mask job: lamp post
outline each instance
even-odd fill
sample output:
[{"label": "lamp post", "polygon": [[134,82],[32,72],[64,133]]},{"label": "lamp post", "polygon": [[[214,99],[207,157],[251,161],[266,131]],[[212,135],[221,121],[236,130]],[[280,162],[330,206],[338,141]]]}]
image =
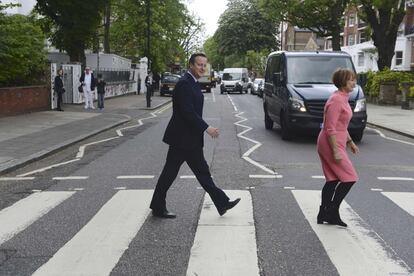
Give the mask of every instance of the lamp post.
[{"label": "lamp post", "polygon": [[[151,9],[151,5],[150,7],[151,2],[150,1],[152,0],[146,0],[146,6],[147,26],[147,40],[146,55],[148,59],[148,71],[152,70],[151,69],[150,49],[150,39],[151,35],[150,30],[150,25]],[[146,96],[147,108],[151,107],[152,82],[151,84],[147,86]]]}]

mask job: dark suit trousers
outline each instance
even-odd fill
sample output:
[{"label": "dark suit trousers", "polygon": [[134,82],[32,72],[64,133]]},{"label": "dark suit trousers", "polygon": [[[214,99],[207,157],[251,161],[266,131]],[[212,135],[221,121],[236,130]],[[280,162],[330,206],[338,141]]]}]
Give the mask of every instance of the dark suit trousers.
[{"label": "dark suit trousers", "polygon": [[201,185],[210,196],[217,209],[223,208],[228,203],[229,199],[225,193],[219,188],[215,184],[212,179],[207,162],[204,157],[203,151],[202,147],[191,150],[184,150],[175,148],[170,146],[167,156],[166,163],[160,176],[157,183],[153,196],[150,207],[152,210],[161,211],[166,210],[166,195],[168,190],[177,176],[181,166],[185,160]]}]

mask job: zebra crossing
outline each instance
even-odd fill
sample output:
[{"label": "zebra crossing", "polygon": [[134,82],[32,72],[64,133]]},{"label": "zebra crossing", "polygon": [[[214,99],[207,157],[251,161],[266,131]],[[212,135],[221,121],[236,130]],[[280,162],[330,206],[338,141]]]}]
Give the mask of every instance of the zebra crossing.
[{"label": "zebra crossing", "polygon": [[[109,275],[141,228],[147,221],[150,212],[148,208],[153,190],[140,190],[122,189],[117,191],[78,232],[31,275]],[[187,275],[260,275],[260,263],[256,238],[256,227],[254,217],[254,202],[249,190],[226,190],[230,198],[242,197],[242,200],[238,206],[223,217],[219,216],[209,196],[205,196],[197,223],[196,231],[188,261]],[[284,192],[292,194],[305,218],[340,275],[413,275],[413,270],[398,255],[358,214],[348,203],[344,202],[341,208],[342,217],[350,226],[345,229],[334,226],[320,225],[316,224],[317,207],[320,202],[320,191],[291,189]],[[67,200],[79,191],[44,191],[35,193],[0,211],[0,247],[24,230],[30,230],[30,225]],[[414,216],[414,193],[402,192],[381,192],[385,200],[390,200],[399,207],[401,211]]]}]

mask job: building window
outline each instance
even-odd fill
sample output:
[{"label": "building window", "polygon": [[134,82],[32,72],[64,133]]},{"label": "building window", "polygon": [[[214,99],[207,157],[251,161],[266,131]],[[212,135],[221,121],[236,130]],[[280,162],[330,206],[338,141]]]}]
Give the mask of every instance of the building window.
[{"label": "building window", "polygon": [[347,45],[350,46],[355,44],[355,36],[354,34],[350,34],[349,36],[348,34],[347,41]]},{"label": "building window", "polygon": [[348,18],[348,26],[353,26],[355,25],[355,21],[356,17],[355,14],[350,14]]},{"label": "building window", "polygon": [[403,52],[401,51],[397,51],[395,52],[396,60],[395,58],[396,64],[395,62],[396,66],[402,65],[403,61]]},{"label": "building window", "polygon": [[367,33],[363,30],[359,32],[359,43],[363,43],[367,41],[366,34]]},{"label": "building window", "polygon": [[363,67],[364,65],[364,61],[365,57],[364,56],[364,52],[359,52],[358,55],[358,63],[357,63],[359,67]]}]

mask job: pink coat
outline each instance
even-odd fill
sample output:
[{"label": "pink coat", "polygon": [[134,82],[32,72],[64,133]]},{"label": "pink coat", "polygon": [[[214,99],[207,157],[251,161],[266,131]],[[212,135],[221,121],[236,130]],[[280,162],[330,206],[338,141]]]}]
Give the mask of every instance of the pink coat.
[{"label": "pink coat", "polygon": [[[317,147],[318,152],[322,165],[323,172],[325,176],[326,181],[331,181],[338,180],[341,182],[354,182],[358,180],[358,176],[348,156],[346,149],[346,145],[348,133],[347,129],[352,115],[352,111],[348,102],[349,96],[347,92],[337,91],[331,95],[326,104],[324,110],[324,117],[323,128],[318,136]],[[327,138],[333,135],[336,136],[337,147],[342,159],[339,163],[336,163],[333,157],[332,149]]]}]

